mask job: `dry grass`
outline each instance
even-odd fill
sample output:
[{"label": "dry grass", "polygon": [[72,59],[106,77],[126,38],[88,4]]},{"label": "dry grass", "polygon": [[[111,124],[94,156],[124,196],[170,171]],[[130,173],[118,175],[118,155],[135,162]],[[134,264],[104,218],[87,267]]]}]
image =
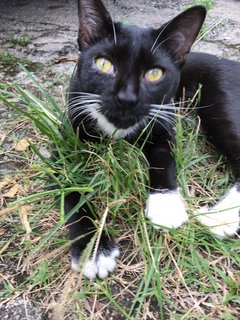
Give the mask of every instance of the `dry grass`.
[{"label": "dry grass", "polygon": [[[191,121],[187,124],[183,121],[178,123],[177,132],[179,142],[176,151],[179,181],[190,216],[189,222],[180,229],[165,233],[154,230],[149,221],[144,218],[144,203],[146,196],[144,185],[146,181],[146,166],[144,158],[138,150],[122,141],[116,142],[106,141],[100,146],[91,144],[84,148],[85,165],[76,167],[76,157],[67,158],[68,151],[61,148],[62,156],[58,163],[53,163],[48,159],[46,151],[51,151],[50,136],[43,135],[45,128],[37,128],[36,120],[30,121],[27,115],[16,116],[18,101],[29,107],[29,101],[24,101],[21,90],[13,95],[18,98],[14,100],[4,86],[2,103],[6,105],[6,101],[13,101],[12,109],[5,114],[11,114],[7,121],[2,122],[1,135],[2,143],[1,158],[4,164],[12,164],[0,185],[1,199],[3,208],[0,212],[1,224],[1,298],[2,303],[23,295],[41,306],[51,319],[197,319],[239,319],[240,313],[239,299],[240,287],[240,255],[239,240],[229,239],[221,240],[216,238],[204,227],[199,224],[191,213],[199,204],[217,201],[231,182],[231,175],[226,171],[223,159],[218,160],[212,152],[199,131],[198,119]],[[49,192],[49,185],[56,183],[53,176],[54,170],[63,173],[57,180],[61,187],[60,195],[66,191],[69,185],[73,187],[99,189],[92,197],[102,214],[107,212],[107,220],[103,227],[116,238],[121,250],[117,271],[102,282],[98,280],[91,282],[70,270],[67,235],[61,205],[56,197],[57,190]],[[22,151],[15,151],[14,146],[23,138],[30,138],[35,147],[27,147]],[[38,102],[57,113],[46,94],[42,92]],[[129,164],[129,153],[135,156],[136,162]],[[11,197],[5,196],[15,186]],[[30,111],[39,119],[38,111]],[[54,142],[62,142],[55,137]],[[80,180],[75,178],[76,174],[80,176]],[[84,176],[84,170],[89,173]]]}]

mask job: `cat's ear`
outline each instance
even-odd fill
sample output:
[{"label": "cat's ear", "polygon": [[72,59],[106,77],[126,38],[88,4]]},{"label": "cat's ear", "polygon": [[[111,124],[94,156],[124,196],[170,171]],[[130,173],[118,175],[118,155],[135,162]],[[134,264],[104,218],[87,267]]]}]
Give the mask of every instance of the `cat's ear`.
[{"label": "cat's ear", "polygon": [[172,57],[175,63],[182,65],[185,61],[186,57],[189,52],[192,45],[196,39],[206,16],[206,9],[202,6],[195,6],[180,14],[161,28],[159,32],[160,32],[159,42],[158,47],[164,47],[167,51]]},{"label": "cat's ear", "polygon": [[106,36],[112,29],[112,21],[110,15],[100,0],[78,0],[78,6],[79,26],[78,39],[79,49],[82,50],[89,45]]}]

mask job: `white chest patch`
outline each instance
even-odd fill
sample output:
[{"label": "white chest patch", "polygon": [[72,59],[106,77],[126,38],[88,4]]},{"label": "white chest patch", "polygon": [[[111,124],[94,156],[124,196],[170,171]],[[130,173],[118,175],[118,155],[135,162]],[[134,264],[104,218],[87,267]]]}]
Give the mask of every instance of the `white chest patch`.
[{"label": "white chest patch", "polygon": [[137,130],[141,123],[140,122],[135,124],[135,125],[130,127],[126,129],[117,129],[113,124],[109,122],[107,118],[98,111],[96,109],[92,108],[91,111],[91,115],[93,119],[97,120],[98,129],[108,136],[113,138],[116,139],[124,138],[132,134]]},{"label": "white chest patch", "polygon": [[87,278],[91,280],[95,279],[97,276],[101,279],[103,279],[109,275],[109,273],[113,272],[116,266],[116,260],[115,260],[119,255],[120,254],[119,249],[115,248],[111,251],[110,251],[108,255],[106,255],[103,253],[98,254],[95,260],[91,258],[81,267],[78,262],[79,261],[72,260],[72,269],[78,272],[82,272],[83,275]]},{"label": "white chest patch", "polygon": [[209,227],[210,231],[211,231],[215,234],[220,237],[232,236],[236,235],[237,231],[240,226],[240,193],[237,189],[237,185],[234,185],[224,196],[216,205],[211,208],[204,207],[199,209],[195,213],[199,221],[205,225]]},{"label": "white chest patch", "polygon": [[176,228],[180,227],[183,223],[187,221],[188,218],[183,201],[182,200],[178,191],[175,190],[162,193],[158,192],[154,193],[150,193],[147,202],[146,207],[145,214],[148,219],[155,224],[154,227],[158,229],[159,228],[165,230],[164,227],[171,228]]}]

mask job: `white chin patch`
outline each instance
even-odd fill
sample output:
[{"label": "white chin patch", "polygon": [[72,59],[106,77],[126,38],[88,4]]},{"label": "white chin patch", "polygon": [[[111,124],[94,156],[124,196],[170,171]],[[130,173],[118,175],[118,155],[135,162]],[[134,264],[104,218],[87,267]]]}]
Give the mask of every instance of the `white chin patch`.
[{"label": "white chin patch", "polygon": [[81,272],[87,278],[91,280],[96,279],[94,278],[99,277],[101,279],[105,278],[115,269],[116,265],[116,260],[115,260],[119,255],[120,254],[119,249],[115,248],[111,251],[110,251],[108,255],[107,255],[103,253],[98,254],[95,260],[91,258],[84,264],[82,268],[81,267],[77,261],[73,259],[72,262],[72,268],[74,271]]},{"label": "white chin patch", "polygon": [[237,189],[237,184],[231,188],[217,204],[211,208],[204,207],[199,209],[195,212],[197,219],[203,224],[209,227],[210,231],[220,237],[232,236],[236,235],[238,230],[240,226],[240,193]]},{"label": "white chin patch", "polygon": [[137,123],[134,125],[126,129],[117,129],[113,124],[109,122],[107,118],[98,111],[96,109],[92,109],[91,112],[91,114],[92,118],[97,120],[97,124],[100,131],[101,131],[108,136],[113,138],[117,140],[117,139],[124,138],[131,135],[136,132],[136,131],[139,127],[141,124],[141,122]]},{"label": "white chin patch", "polygon": [[183,201],[182,200],[178,191],[174,189],[173,191],[163,192],[150,193],[147,201],[145,213],[146,217],[152,222],[154,223],[154,227],[158,229],[159,228],[165,230],[164,227],[171,228],[176,228],[180,227],[183,223],[187,221],[188,218]]}]

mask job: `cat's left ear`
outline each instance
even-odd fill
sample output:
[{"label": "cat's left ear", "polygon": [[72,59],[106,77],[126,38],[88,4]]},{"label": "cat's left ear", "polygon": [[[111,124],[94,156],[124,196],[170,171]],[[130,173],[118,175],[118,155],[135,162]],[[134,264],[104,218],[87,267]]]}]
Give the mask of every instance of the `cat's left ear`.
[{"label": "cat's left ear", "polygon": [[206,16],[206,9],[202,6],[195,6],[180,14],[172,20],[163,26],[159,31],[161,36],[159,38],[159,47],[164,47],[167,51],[172,57],[175,63],[181,65],[185,62],[187,54],[188,54],[192,45],[196,39],[199,32]]},{"label": "cat's left ear", "polygon": [[78,39],[79,49],[82,50],[87,47],[91,44],[106,36],[107,34],[111,32],[113,28],[112,21],[110,15],[101,1],[102,0],[78,0],[78,6],[79,26]]}]

